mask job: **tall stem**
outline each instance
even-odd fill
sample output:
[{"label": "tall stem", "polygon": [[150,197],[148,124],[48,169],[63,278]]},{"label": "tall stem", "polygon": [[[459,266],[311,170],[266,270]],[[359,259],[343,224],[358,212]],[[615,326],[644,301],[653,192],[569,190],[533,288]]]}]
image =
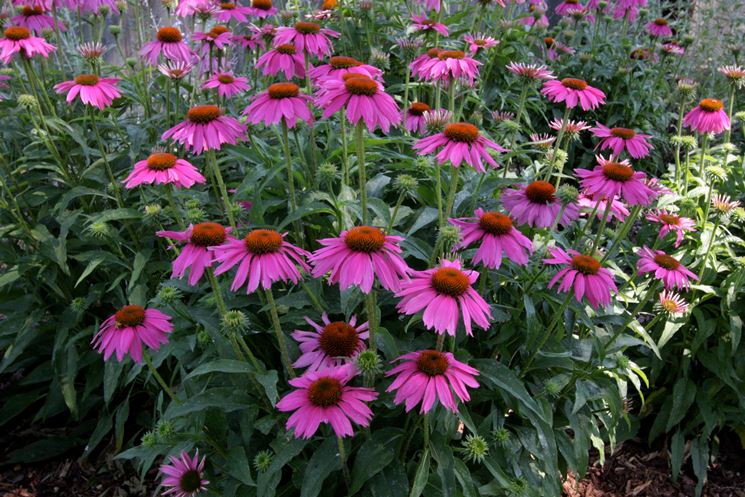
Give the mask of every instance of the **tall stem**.
[{"label": "tall stem", "polygon": [[[296,197],[294,175],[291,152],[290,152],[288,128],[286,121],[283,117],[281,120],[282,138],[282,146],[285,157],[288,180],[288,188],[290,209],[290,213],[294,213],[297,209],[297,201]],[[293,225],[296,241],[301,242],[302,238],[296,220]]]},{"label": "tall stem", "polygon": [[359,183],[358,187],[360,192],[361,208],[362,224],[367,224],[368,220],[367,198],[366,183],[365,158],[364,131],[364,124],[361,118],[356,124],[355,133],[355,140]]},{"label": "tall stem", "polygon": [[716,233],[720,224],[720,216],[717,216],[714,226],[712,230],[711,237],[707,245],[707,248],[704,254],[702,263],[701,268],[698,275],[699,283],[702,279],[706,268],[707,263],[714,241],[715,241]]},{"label": "tall stem", "polygon": [[233,215],[227,189],[220,170],[214,150],[208,150],[205,152],[207,161],[211,168],[218,185],[223,204],[224,209],[230,225],[233,229],[234,233],[237,229],[237,227]]},{"label": "tall stem", "polygon": [[280,349],[281,359],[286,372],[290,378],[295,378],[296,375],[293,369],[288,350],[285,337],[281,327],[276,302],[275,302],[271,288],[269,288],[264,290],[269,307],[270,315],[274,330],[278,343]]},{"label": "tall stem", "polygon": [[451,179],[450,186],[446,203],[445,212],[442,220],[441,221],[441,227],[443,227],[451,215],[454,206],[454,202],[458,186],[459,180],[459,168],[453,166],[453,170],[451,174]]},{"label": "tall stem", "polygon": [[733,124],[732,119],[735,101],[736,95],[736,86],[733,82],[730,85],[729,105],[728,110],[728,116],[730,124],[730,128],[726,130],[724,139],[724,143],[729,143],[730,141]]},{"label": "tall stem", "polygon": [[699,175],[700,179],[705,182],[704,170],[705,166],[705,158],[708,148],[708,134],[704,133],[702,137],[702,144],[700,152]]},{"label": "tall stem", "polygon": [[349,171],[348,150],[347,125],[345,112],[343,108],[340,112],[340,124],[342,147],[342,184],[348,187],[350,183]]},{"label": "tall stem", "polygon": [[610,212],[612,207],[612,199],[606,198],[606,207],[604,211],[603,218],[601,219],[601,223],[597,232],[596,237],[593,243],[592,247],[593,253],[598,249],[602,235],[605,230],[606,225],[610,216]]},{"label": "tall stem", "polygon": [[346,451],[344,445],[344,441],[342,437],[337,437],[338,445],[340,462],[342,469],[344,479],[347,487],[349,488],[351,485],[351,478],[349,470],[347,463]]},{"label": "tall stem", "polygon": [[150,357],[148,353],[144,351],[143,356],[145,361],[148,368],[153,376],[160,385],[164,392],[170,397],[173,402],[177,404],[181,404],[181,402],[174,393],[162,377],[154,366]]},{"label": "tall stem", "polygon": [[368,319],[369,337],[368,341],[370,350],[376,353],[377,347],[376,339],[377,323],[377,309],[375,288],[372,288],[370,293],[366,294],[365,297],[366,312]]}]

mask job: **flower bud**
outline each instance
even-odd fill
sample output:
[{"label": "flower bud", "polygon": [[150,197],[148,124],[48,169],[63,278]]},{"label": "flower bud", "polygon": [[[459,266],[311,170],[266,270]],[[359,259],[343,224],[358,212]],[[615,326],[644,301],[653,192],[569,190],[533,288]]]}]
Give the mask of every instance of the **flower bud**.
[{"label": "flower bud", "polygon": [[330,184],[334,182],[337,177],[338,171],[337,167],[333,164],[329,162],[323,162],[318,169],[318,179],[320,183],[325,184]]},{"label": "flower bud", "polygon": [[149,204],[144,207],[144,210],[145,216],[150,217],[157,217],[162,211],[162,207],[158,204]]},{"label": "flower bud", "polygon": [[568,184],[564,184],[559,187],[556,193],[556,195],[564,205],[577,202],[579,196],[579,192],[576,187]]},{"label": "flower bud", "polygon": [[460,450],[464,455],[466,460],[473,463],[482,463],[486,455],[488,455],[489,450],[488,441],[479,435],[467,435],[464,441],[462,441],[463,449]]},{"label": "flower bud", "polygon": [[165,304],[169,305],[174,303],[180,300],[182,295],[181,291],[179,289],[172,286],[162,286],[158,292],[157,297]]},{"label": "flower bud", "polygon": [[105,222],[99,222],[101,221],[90,224],[87,228],[87,232],[95,238],[104,238],[110,236],[111,232],[109,225]]},{"label": "flower bud", "polygon": [[38,102],[34,96],[26,94],[22,94],[17,97],[17,102],[18,106],[25,110],[32,110],[38,108]]},{"label": "flower bud", "polygon": [[200,208],[194,208],[192,209],[188,209],[186,213],[186,218],[188,223],[194,224],[200,222],[205,218],[206,214],[204,210]]},{"label": "flower bud", "polygon": [[151,431],[148,431],[142,436],[141,441],[142,446],[147,448],[151,448],[157,445],[157,437],[155,433]]},{"label": "flower bud", "polygon": [[222,330],[228,334],[241,334],[248,329],[249,323],[248,317],[241,310],[228,310],[222,318],[221,325]]},{"label": "flower bud", "polygon": [[109,26],[109,31],[114,38],[118,37],[122,30],[121,26],[119,25],[113,25]]},{"label": "flower bud", "polygon": [[356,360],[356,366],[366,379],[372,379],[382,371],[382,362],[379,355],[375,352],[368,349],[359,354]]},{"label": "flower bud", "polygon": [[271,450],[264,450],[256,454],[254,458],[253,464],[256,471],[262,473],[268,470],[272,463],[273,459],[273,454]]},{"label": "flower bud", "polygon": [[70,304],[71,309],[78,313],[83,312],[86,308],[87,306],[86,299],[81,297],[77,297],[72,300]]}]

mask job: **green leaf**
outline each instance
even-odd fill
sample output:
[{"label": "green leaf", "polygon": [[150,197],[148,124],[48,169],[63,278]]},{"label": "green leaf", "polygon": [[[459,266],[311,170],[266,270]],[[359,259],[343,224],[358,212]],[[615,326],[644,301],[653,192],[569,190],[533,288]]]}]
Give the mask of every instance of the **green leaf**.
[{"label": "green leaf", "polygon": [[254,486],[255,483],[251,475],[249,462],[243,447],[238,445],[232,447],[229,451],[227,459],[227,471],[230,475],[238,480],[245,485]]},{"label": "green leaf", "polygon": [[422,493],[427,484],[429,476],[430,456],[429,449],[425,448],[421,459],[416,471],[415,475],[409,495],[409,497],[419,497]]},{"label": "green leaf", "polygon": [[281,471],[284,466],[298,454],[301,452],[309,440],[294,438],[287,439],[285,434],[279,434],[277,441],[281,447],[275,447],[275,456],[270,467],[264,472],[258,474],[257,481],[257,497],[273,497],[276,492],[276,488],[281,478]]},{"label": "green leaf", "polygon": [[278,378],[277,371],[271,370],[263,373],[256,374],[256,378],[259,383],[263,386],[266,394],[273,407],[278,400],[278,396],[277,387]]},{"label": "green leaf", "polygon": [[334,437],[327,437],[318,449],[315,450],[306,467],[301,488],[301,497],[316,497],[320,494],[323,487],[323,482],[328,476],[332,472],[341,468],[337,444],[338,440]]},{"label": "green leaf", "polygon": [[673,388],[672,395],[673,402],[666,426],[666,431],[669,431],[686,416],[688,410],[695,400],[697,387],[695,383],[685,378],[680,378],[675,384]]},{"label": "green leaf", "polygon": [[360,448],[357,453],[352,474],[352,482],[350,494],[354,494],[360,490],[366,481],[373,477],[392,461],[395,455],[394,449],[386,446],[372,439],[365,442]]},{"label": "green leaf", "polygon": [[200,365],[187,375],[186,379],[188,379],[207,374],[214,373],[247,374],[252,374],[254,371],[251,365],[245,362],[231,359],[218,359]]},{"label": "green leaf", "polygon": [[683,434],[679,429],[672,437],[670,450],[671,452],[671,473],[673,481],[677,481],[679,476],[683,461],[685,442]]}]

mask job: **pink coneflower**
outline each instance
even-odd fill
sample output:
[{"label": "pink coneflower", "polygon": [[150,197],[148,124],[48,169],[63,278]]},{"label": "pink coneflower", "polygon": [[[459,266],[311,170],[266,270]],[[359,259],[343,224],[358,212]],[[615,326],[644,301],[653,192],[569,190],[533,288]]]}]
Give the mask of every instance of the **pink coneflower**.
[{"label": "pink coneflower", "polygon": [[538,28],[545,28],[549,26],[549,20],[546,14],[547,6],[543,1],[538,4],[531,4],[528,8],[529,16],[522,17],[519,21],[522,25],[529,26],[534,26]]},{"label": "pink coneflower", "polygon": [[519,265],[526,265],[533,248],[531,241],[518,230],[513,227],[512,221],[508,216],[498,212],[491,211],[487,212],[479,207],[474,213],[475,217],[456,219],[450,219],[451,223],[461,229],[462,241],[454,248],[463,249],[477,242],[481,242],[472,260],[474,265],[481,263],[489,268],[497,269],[501,266],[503,255],[513,262]]},{"label": "pink coneflower", "polygon": [[258,60],[256,64],[256,68],[261,68],[264,76],[273,76],[280,72],[284,73],[286,79],[290,80],[295,77],[301,78],[305,78],[304,59],[302,54],[298,53],[294,44],[281,44],[263,54]]},{"label": "pink coneflower", "polygon": [[423,15],[416,15],[412,16],[411,20],[413,24],[411,28],[414,32],[422,31],[426,32],[431,30],[435,31],[444,37],[447,37],[449,34],[448,28],[443,24],[429,19]]},{"label": "pink coneflower", "polygon": [[233,38],[233,42],[239,45],[243,48],[252,51],[258,48],[265,49],[268,41],[272,41],[276,32],[276,28],[270,24],[265,24],[261,26],[249,25],[248,28],[249,33],[245,34],[235,34]]},{"label": "pink coneflower", "polygon": [[[597,199],[593,199],[589,196],[584,194],[580,194],[577,201],[578,207],[583,210],[589,215],[594,211],[597,218],[602,220],[606,211],[608,206],[607,202],[608,202],[607,198]],[[608,217],[607,222],[614,218],[621,222],[626,219],[630,212],[624,203],[616,197],[613,197],[611,201],[610,211]]]},{"label": "pink coneflower", "polygon": [[371,388],[349,386],[348,384],[356,375],[355,365],[350,364],[342,366],[307,372],[301,377],[289,380],[289,384],[297,389],[283,397],[275,406],[281,412],[294,411],[288,420],[286,426],[288,430],[294,428],[295,438],[310,438],[315,434],[321,423],[330,424],[337,437],[354,436],[353,428],[350,420],[362,427],[369,426],[373,414],[366,402],[370,402],[378,398],[378,393]]},{"label": "pink coneflower", "polygon": [[555,141],[556,137],[546,134],[531,133],[529,137],[530,143],[535,145],[540,148],[547,149],[551,147]]},{"label": "pink coneflower", "polygon": [[428,132],[433,133],[437,133],[443,130],[445,126],[452,122],[453,115],[449,110],[440,108],[442,109],[434,109],[424,112],[424,122]]},{"label": "pink coneflower", "polygon": [[457,168],[464,161],[479,172],[485,172],[483,161],[496,168],[497,164],[486,149],[491,149],[501,153],[509,151],[481,134],[477,127],[469,123],[462,122],[447,124],[442,132],[418,140],[412,147],[421,155],[429,154],[442,147],[435,157],[440,164],[450,161]]},{"label": "pink coneflower", "polygon": [[493,121],[497,123],[508,121],[512,121],[515,119],[515,115],[513,112],[497,110],[493,110],[495,111],[490,111],[490,115]]},{"label": "pink coneflower", "polygon": [[708,98],[701,100],[699,104],[686,114],[683,121],[683,125],[701,134],[708,133],[720,134],[725,130],[730,130],[730,120],[723,108],[723,104],[721,100]]},{"label": "pink coneflower", "polygon": [[363,120],[369,131],[373,132],[379,126],[385,134],[389,132],[391,125],[396,125],[400,122],[402,117],[398,106],[392,97],[385,92],[381,83],[361,74],[346,74],[343,79],[336,80],[332,79],[325,80],[324,92],[318,99],[317,104],[324,109],[323,118],[328,118],[345,106],[347,119],[353,124]]},{"label": "pink coneflower", "polygon": [[617,0],[614,12],[614,18],[618,20],[625,19],[630,23],[634,23],[638,15],[640,7],[643,7],[647,5],[647,0]]},{"label": "pink coneflower", "polygon": [[436,12],[440,12],[441,4],[441,0],[417,0],[415,1],[419,4],[424,4],[426,10],[430,11],[434,10]]},{"label": "pink coneflower", "polygon": [[544,44],[546,51],[546,56],[548,60],[553,61],[557,59],[561,54],[568,54],[572,55],[576,52],[573,48],[566,45],[551,37],[544,37]]},{"label": "pink coneflower", "polygon": [[659,295],[659,304],[661,309],[668,314],[675,315],[685,314],[688,310],[688,305],[685,300],[677,293],[672,291],[664,290]]},{"label": "pink coneflower", "polygon": [[602,267],[599,261],[590,255],[583,255],[573,249],[566,252],[562,248],[554,247],[550,249],[550,258],[544,259],[544,263],[564,266],[550,281],[548,287],[553,287],[560,279],[561,281],[557,291],[565,293],[573,290],[575,298],[579,303],[585,297],[592,308],[596,309],[610,304],[611,292],[617,292],[617,288],[613,280],[613,276],[609,270]]},{"label": "pink coneflower", "polygon": [[172,154],[156,152],[152,154],[145,160],[140,161],[135,164],[133,170],[124,181],[125,188],[133,188],[142,184],[172,184],[178,188],[182,187],[189,188],[197,183],[206,183],[205,177],[200,174],[196,167],[187,161],[179,158]]},{"label": "pink coneflower", "polygon": [[179,62],[167,61],[166,63],[158,65],[158,69],[162,74],[171,79],[176,80],[180,80],[189,74],[193,67],[191,63]]},{"label": "pink coneflower", "polygon": [[731,82],[740,88],[745,84],[745,68],[735,65],[726,65],[718,68],[718,72],[723,75]]},{"label": "pink coneflower", "polygon": [[227,23],[234,19],[235,20],[240,23],[248,22],[247,15],[251,15],[253,11],[251,8],[239,5],[233,2],[223,2],[219,4],[219,9],[215,15],[215,20],[222,23]]},{"label": "pink coneflower", "polygon": [[358,354],[366,349],[364,340],[369,337],[368,325],[367,321],[357,326],[357,318],[354,314],[349,321],[330,321],[327,313],[323,312],[321,325],[305,316],[305,320],[315,331],[295,330],[291,335],[299,344],[301,355],[293,364],[294,369],[308,367],[307,371],[316,371],[332,367],[337,367],[354,361]]},{"label": "pink coneflower", "polygon": [[160,472],[166,476],[161,483],[164,487],[170,487],[162,495],[166,495],[174,497],[195,497],[204,491],[209,483],[204,477],[205,456],[199,460],[199,453],[198,449],[192,459],[186,451],[181,452],[180,457],[169,456],[170,464],[164,464],[160,466]]},{"label": "pink coneflower", "polygon": [[142,363],[143,355],[142,347],[143,343],[153,350],[158,350],[161,345],[168,342],[168,334],[172,332],[173,325],[169,316],[156,309],[147,309],[138,305],[126,305],[104,321],[91,342],[92,346],[99,352],[103,352],[105,362],[115,353],[117,361],[121,362],[127,353],[135,362]]},{"label": "pink coneflower", "polygon": [[278,11],[273,5],[272,0],[252,0],[251,5],[251,15],[257,18],[262,19],[275,15]]},{"label": "pink coneflower", "polygon": [[690,284],[689,279],[698,280],[699,278],[684,266],[675,258],[667,254],[661,250],[653,250],[643,245],[639,252],[640,259],[637,263],[637,268],[640,275],[653,272],[656,279],[662,281],[666,290],[689,288]]},{"label": "pink coneflower", "polygon": [[179,0],[179,3],[175,10],[176,15],[180,17],[196,16],[199,15],[207,18],[216,13],[218,8],[214,0]]},{"label": "pink coneflower", "polygon": [[196,285],[204,274],[206,268],[211,267],[215,261],[214,252],[209,250],[209,247],[215,247],[221,245],[228,239],[232,239],[229,235],[232,229],[213,222],[203,222],[195,225],[191,225],[184,231],[159,231],[155,234],[160,237],[165,237],[186,243],[185,247],[173,262],[171,278],[182,278],[186,273],[187,269],[191,268],[188,280],[189,285]]},{"label": "pink coneflower", "polygon": [[67,93],[66,101],[69,105],[78,95],[83,104],[90,105],[102,110],[111,105],[114,99],[121,97],[121,94],[116,85],[121,80],[118,78],[102,78],[93,74],[84,74],[76,76],[73,80],[60,83],[54,86],[54,90],[59,94]]},{"label": "pink coneflower", "polygon": [[189,63],[193,56],[192,52],[184,40],[182,34],[178,28],[174,27],[163,27],[158,30],[155,41],[148,42],[144,44],[140,52],[141,56],[145,58],[151,66],[157,65],[161,54],[166,59],[177,62]]},{"label": "pink coneflower", "polygon": [[668,233],[672,231],[676,232],[676,240],[674,246],[679,247],[682,242],[685,232],[696,232],[696,224],[694,220],[690,218],[678,216],[666,210],[657,210],[647,214],[645,219],[655,222],[660,223],[660,229],[658,237],[662,238]]},{"label": "pink coneflower", "polygon": [[681,56],[685,54],[685,48],[681,46],[675,42],[667,42],[662,45],[662,48],[666,53],[674,55]]},{"label": "pink coneflower", "polygon": [[[52,30],[56,27],[54,17],[45,14],[45,9],[40,6],[31,6],[27,5],[22,8],[20,15],[11,18],[11,22],[16,26],[26,27],[35,34],[40,35],[45,30]],[[61,21],[57,24],[59,31],[65,31],[66,27]]]},{"label": "pink coneflower", "polygon": [[614,157],[619,157],[622,152],[626,150],[632,158],[639,159],[645,157],[653,147],[646,141],[651,135],[639,133],[632,129],[619,127],[609,128],[601,124],[596,122],[596,127],[591,130],[594,135],[602,139],[599,145],[601,150],[612,149]]},{"label": "pink coneflower", "polygon": [[318,279],[330,271],[329,284],[339,283],[341,290],[357,285],[361,291],[366,294],[372,290],[376,277],[383,288],[393,292],[399,291],[401,287],[401,279],[406,279],[410,270],[401,256],[400,242],[405,239],[402,237],[386,235],[381,229],[371,226],[359,226],[341,232],[339,237],[317,240],[323,247],[315,251],[309,259],[313,266],[312,276]]},{"label": "pink coneflower", "polygon": [[661,18],[657,18],[651,22],[646,25],[646,29],[649,34],[654,37],[669,37],[673,35],[672,29],[669,27],[669,23],[667,19]]},{"label": "pink coneflower", "polygon": [[112,12],[118,14],[119,12],[115,0],[66,0],[65,2],[70,10],[80,9],[82,13],[87,13],[98,14],[101,12],[101,8],[105,6]]},{"label": "pink coneflower", "polygon": [[80,44],[77,48],[78,53],[85,59],[99,59],[108,50],[105,46],[98,42],[86,42]]},{"label": "pink coneflower", "polygon": [[665,186],[660,182],[658,178],[653,177],[649,177],[644,181],[646,186],[650,188],[657,196],[664,195],[670,195],[673,193],[671,189]]},{"label": "pink coneflower", "polygon": [[578,11],[583,11],[584,7],[579,0],[563,0],[563,2],[557,6],[556,5],[555,11],[557,15],[564,16],[568,16]]},{"label": "pink coneflower", "polygon": [[214,25],[210,31],[206,32],[197,32],[192,35],[192,40],[201,42],[204,55],[205,54],[209,54],[209,47],[219,50],[223,50],[233,43],[234,36],[226,26],[222,25]]},{"label": "pink coneflower", "polygon": [[322,28],[318,23],[300,21],[296,23],[293,27],[279,27],[274,38],[274,45],[277,46],[284,44],[294,44],[298,52],[319,58],[329,56],[332,52],[332,46],[330,38],[337,38],[341,35],[337,32],[327,28]]},{"label": "pink coneflower", "polygon": [[478,66],[482,63],[468,56],[463,51],[455,50],[443,50],[438,53],[437,58],[433,58],[422,66],[419,72],[427,80],[450,82],[460,79],[468,81],[469,85],[473,85],[474,80],[479,74]]},{"label": "pink coneflower", "polygon": [[586,130],[591,129],[591,126],[585,121],[580,120],[576,121],[570,119],[566,120],[562,119],[554,119],[549,124],[550,128],[558,132],[563,128],[565,136],[570,139],[575,139],[579,138],[579,133]]},{"label": "pink coneflower", "polygon": [[327,78],[333,78],[337,79],[346,74],[360,74],[378,80],[382,82],[382,70],[373,66],[364,63],[351,57],[343,56],[334,56],[329,58],[327,63],[316,66],[309,71],[311,79],[315,82],[321,81]]},{"label": "pink coneflower", "polygon": [[411,103],[410,107],[406,111],[405,125],[407,130],[412,133],[418,133],[422,134],[426,132],[427,128],[424,116],[426,112],[431,110],[430,106],[425,103],[416,101]]},{"label": "pink coneflower", "polygon": [[288,82],[271,84],[266,91],[254,96],[250,104],[244,109],[243,114],[247,117],[247,121],[253,124],[263,123],[268,126],[279,124],[283,119],[289,128],[293,128],[299,119],[310,125],[313,121],[313,115],[308,105],[313,99],[309,96],[301,93],[298,85]]},{"label": "pink coneflower", "polygon": [[596,158],[598,165],[591,170],[579,168],[575,170],[575,174],[580,178],[580,184],[586,194],[594,199],[610,198],[617,195],[631,205],[648,205],[657,195],[644,182],[646,174],[639,171],[635,171],[627,160],[618,160],[606,159],[599,154]]},{"label": "pink coneflower", "polygon": [[409,315],[415,314],[424,309],[423,322],[427,329],[434,329],[437,334],[447,333],[454,337],[461,317],[467,334],[472,336],[472,321],[482,329],[488,329],[490,325],[491,311],[489,306],[473,287],[479,275],[475,270],[463,271],[459,260],[452,261],[443,260],[438,267],[422,271],[414,271],[410,280],[402,282],[401,290],[395,294],[402,299],[397,306],[398,312]]},{"label": "pink coneflower", "polygon": [[741,205],[740,201],[732,201],[728,195],[718,194],[718,193],[713,195],[711,201],[712,207],[724,215],[731,213],[735,209],[736,209]]},{"label": "pink coneflower", "polygon": [[212,75],[202,86],[203,89],[212,89],[216,88],[220,97],[228,98],[246,91],[250,88],[247,77],[237,77],[228,72],[219,72]]},{"label": "pink coneflower", "polygon": [[494,38],[481,33],[475,35],[467,34],[463,37],[465,41],[468,46],[468,50],[473,54],[477,54],[479,51],[492,48],[498,45],[500,42]]},{"label": "pink coneflower", "polygon": [[433,409],[436,399],[444,407],[454,413],[459,410],[455,398],[465,403],[471,399],[467,387],[478,389],[479,385],[475,378],[479,374],[477,370],[455,359],[452,353],[433,350],[421,350],[402,355],[392,362],[401,362],[386,373],[386,377],[397,375],[395,379],[386,390],[388,392],[397,391],[393,402],[398,405],[405,403],[405,411],[409,412],[421,402],[420,413],[427,413]]},{"label": "pink coneflower", "polygon": [[602,91],[587,84],[584,80],[572,78],[565,78],[559,81],[557,80],[546,81],[541,89],[541,93],[547,97],[550,101],[557,103],[564,102],[568,108],[574,108],[579,104],[585,111],[594,109],[605,103],[605,95]]},{"label": "pink coneflower", "polygon": [[180,123],[163,133],[162,138],[164,140],[171,138],[182,145],[187,149],[198,155],[207,150],[218,150],[226,143],[234,145],[246,135],[246,127],[234,118],[223,114],[220,108],[214,105],[201,105],[190,108],[187,114],[187,120]]},{"label": "pink coneflower", "polygon": [[[532,227],[541,228],[552,227],[562,209],[562,203],[556,195],[556,190],[553,185],[545,181],[539,180],[526,185],[519,185],[517,189],[511,188],[504,190],[501,196],[502,203],[509,212],[512,219],[521,224],[527,224]],[[576,205],[571,203],[566,205],[559,224],[566,226],[579,217],[579,211]]]},{"label": "pink coneflower", "polygon": [[420,79],[425,79],[425,74],[422,69],[433,59],[437,58],[442,49],[438,48],[431,48],[424,53],[414,59],[410,64],[410,68],[412,75]]},{"label": "pink coneflower", "polygon": [[57,49],[42,38],[33,36],[28,28],[20,26],[12,26],[5,28],[3,38],[0,38],[0,59],[4,64],[9,65],[12,58],[16,53],[20,53],[27,58],[31,58],[35,55],[38,54],[47,59],[49,54]]},{"label": "pink coneflower", "polygon": [[297,266],[310,273],[310,268],[304,260],[310,253],[285,241],[285,235],[271,229],[254,229],[242,239],[229,239],[222,245],[208,249],[215,252],[215,260],[222,264],[214,271],[217,276],[230,270],[233,266],[238,265],[237,272],[231,286],[231,291],[236,291],[246,284],[246,293],[252,293],[261,285],[265,289],[270,289],[273,283],[279,281],[297,283],[302,279]]},{"label": "pink coneflower", "polygon": [[528,80],[537,81],[543,81],[556,79],[553,73],[545,65],[519,63],[515,62],[511,62],[507,67],[506,65],[507,70],[520,77]]}]

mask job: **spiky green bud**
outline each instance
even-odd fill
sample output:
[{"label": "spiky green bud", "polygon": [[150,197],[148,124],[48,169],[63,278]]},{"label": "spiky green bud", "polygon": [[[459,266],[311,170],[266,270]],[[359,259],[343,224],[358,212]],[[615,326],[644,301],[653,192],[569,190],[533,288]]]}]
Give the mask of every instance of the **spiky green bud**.
[{"label": "spiky green bud", "polygon": [[172,286],[165,285],[161,287],[159,291],[157,296],[162,302],[168,305],[175,303],[181,299],[182,293],[179,289]]},{"label": "spiky green bud", "polygon": [[486,455],[488,455],[489,449],[488,441],[479,435],[469,435],[461,442],[463,446],[461,451],[467,461],[475,463],[482,463]]},{"label": "spiky green bud", "polygon": [[412,195],[416,192],[419,185],[418,180],[414,177],[408,174],[400,174],[394,179],[393,186],[394,189],[401,194]]},{"label": "spiky green bud", "polygon": [[363,374],[365,378],[373,378],[382,372],[382,361],[379,355],[375,352],[368,349],[359,354],[356,360],[356,365],[359,370]]},{"label": "spiky green bud", "polygon": [[336,179],[338,174],[338,170],[336,166],[329,162],[323,162],[318,169],[318,178],[320,183],[325,184],[329,184],[333,183]]},{"label": "spiky green bud", "polygon": [[556,193],[557,197],[561,200],[562,204],[567,204],[574,203],[578,200],[579,192],[577,188],[571,185],[564,184],[559,187]]},{"label": "spiky green bud", "polygon": [[157,438],[156,434],[152,431],[148,431],[142,436],[141,441],[142,445],[147,448],[151,448],[157,445]]},{"label": "spiky green bud", "polygon": [[271,465],[273,461],[273,454],[271,450],[263,450],[256,454],[254,458],[253,464],[256,471],[261,473],[267,471]]},{"label": "spiky green bud", "polygon": [[17,102],[18,106],[25,110],[35,110],[38,106],[38,101],[34,96],[26,94],[22,94],[17,97]]},{"label": "spiky green bud", "polygon": [[249,324],[249,320],[245,313],[239,310],[234,309],[226,312],[221,321],[221,327],[227,334],[241,334],[248,329]]}]

